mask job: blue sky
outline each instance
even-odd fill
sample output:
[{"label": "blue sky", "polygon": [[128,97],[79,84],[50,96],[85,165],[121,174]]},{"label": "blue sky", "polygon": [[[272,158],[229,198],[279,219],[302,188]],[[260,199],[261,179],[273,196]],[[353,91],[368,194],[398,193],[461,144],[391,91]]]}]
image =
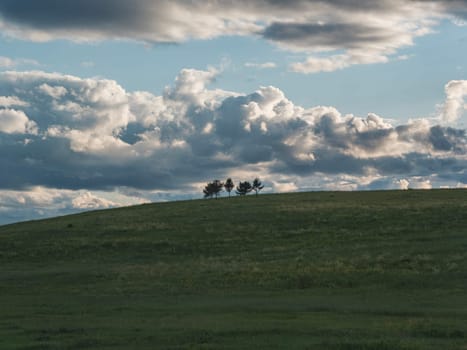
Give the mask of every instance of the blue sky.
[{"label": "blue sky", "polygon": [[231,176],[237,181],[260,176],[270,191],[387,189],[402,188],[464,187],[467,183],[465,119],[467,87],[467,3],[463,1],[360,1],[350,6],[346,1],[290,1],[286,7],[272,0],[199,2],[137,0],[128,8],[128,2],[107,0],[70,2],[19,0],[0,0],[0,8],[0,166],[4,170],[0,176],[0,224],[91,209],[155,201],[198,197],[205,181]]}]

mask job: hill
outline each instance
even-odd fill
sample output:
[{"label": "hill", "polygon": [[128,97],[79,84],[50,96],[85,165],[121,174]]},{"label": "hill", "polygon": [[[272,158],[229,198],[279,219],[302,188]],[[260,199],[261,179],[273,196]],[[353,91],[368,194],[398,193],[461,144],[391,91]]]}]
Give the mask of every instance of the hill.
[{"label": "hill", "polygon": [[101,211],[0,227],[0,349],[340,349],[467,349],[467,190],[414,191],[352,192],[322,192],[163,203]]}]

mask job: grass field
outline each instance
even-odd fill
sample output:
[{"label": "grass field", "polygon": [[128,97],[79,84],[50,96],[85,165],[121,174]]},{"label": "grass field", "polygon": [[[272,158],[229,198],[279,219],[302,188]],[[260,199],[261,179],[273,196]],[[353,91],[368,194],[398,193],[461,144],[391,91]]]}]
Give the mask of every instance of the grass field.
[{"label": "grass field", "polygon": [[348,350],[425,349],[467,349],[467,190],[412,191],[355,192],[321,192],[165,203],[87,213],[72,216],[0,227],[0,349],[344,349]]}]

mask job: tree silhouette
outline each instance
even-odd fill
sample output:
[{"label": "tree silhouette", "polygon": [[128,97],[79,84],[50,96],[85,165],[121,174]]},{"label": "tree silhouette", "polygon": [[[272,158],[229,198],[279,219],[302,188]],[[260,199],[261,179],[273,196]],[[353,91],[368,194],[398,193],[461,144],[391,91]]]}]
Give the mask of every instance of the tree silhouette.
[{"label": "tree silhouette", "polygon": [[255,178],[252,185],[252,190],[254,190],[257,196],[258,194],[264,187],[261,182],[259,178]]},{"label": "tree silhouette", "polygon": [[252,185],[247,181],[243,182],[240,182],[236,189],[236,194],[239,195],[245,195],[253,190]]},{"label": "tree silhouette", "polygon": [[214,196],[217,200],[217,198],[219,194],[222,190],[224,186],[224,184],[219,180],[215,180],[207,184],[203,190],[204,196],[206,198],[211,198]]},{"label": "tree silhouette", "polygon": [[231,192],[235,186],[235,185],[232,180],[231,178],[228,178],[225,183],[224,186],[225,189],[228,193],[230,198],[230,196]]},{"label": "tree silhouette", "polygon": [[212,188],[211,183],[208,183],[203,190],[204,198],[209,198],[213,196]]}]

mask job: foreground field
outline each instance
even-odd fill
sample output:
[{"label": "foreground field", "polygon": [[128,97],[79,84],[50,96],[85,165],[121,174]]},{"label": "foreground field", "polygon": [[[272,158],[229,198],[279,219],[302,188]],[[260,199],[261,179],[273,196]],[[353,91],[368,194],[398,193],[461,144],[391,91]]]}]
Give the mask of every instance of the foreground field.
[{"label": "foreground field", "polygon": [[438,190],[434,191],[363,192],[347,193],[308,193],[166,203],[89,213],[49,220],[0,227],[0,349],[340,349],[444,349],[467,349],[467,190]]}]

